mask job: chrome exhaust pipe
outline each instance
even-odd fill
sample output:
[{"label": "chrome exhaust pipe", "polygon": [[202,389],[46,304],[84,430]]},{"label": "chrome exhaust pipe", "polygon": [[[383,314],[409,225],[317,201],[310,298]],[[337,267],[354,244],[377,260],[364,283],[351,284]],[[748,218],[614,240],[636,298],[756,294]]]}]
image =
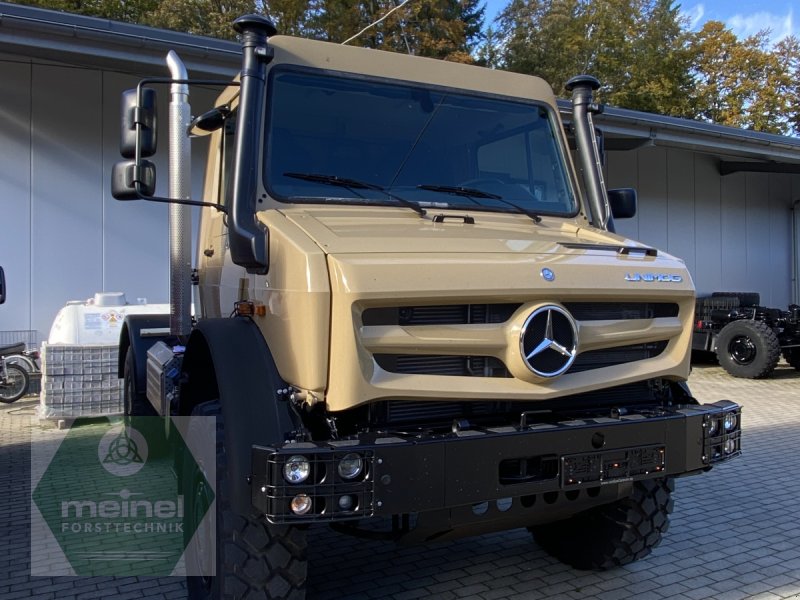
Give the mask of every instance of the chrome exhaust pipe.
[{"label": "chrome exhaust pipe", "polygon": [[[170,334],[181,337],[188,336],[191,329],[191,237],[192,231],[190,206],[172,203],[169,206],[169,246],[170,260],[169,264],[170,290]],[[179,199],[191,199],[191,147],[188,133],[191,117],[191,110],[188,99],[189,95],[189,86],[184,83],[173,83],[170,87],[169,122],[169,197]],[[186,81],[188,77],[187,71],[183,63],[174,51],[169,51],[166,60],[172,79]]]}]

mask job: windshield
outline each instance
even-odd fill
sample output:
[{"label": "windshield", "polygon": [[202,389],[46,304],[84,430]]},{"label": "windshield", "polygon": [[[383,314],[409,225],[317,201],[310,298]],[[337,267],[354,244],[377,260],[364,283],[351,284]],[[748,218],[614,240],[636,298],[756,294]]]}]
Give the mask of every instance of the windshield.
[{"label": "windshield", "polygon": [[426,88],[421,86],[279,69],[272,70],[270,81],[269,112],[265,176],[267,189],[277,200],[293,202],[349,202],[401,204],[440,208],[450,207],[545,214],[572,215],[578,212],[549,110],[544,105]]}]

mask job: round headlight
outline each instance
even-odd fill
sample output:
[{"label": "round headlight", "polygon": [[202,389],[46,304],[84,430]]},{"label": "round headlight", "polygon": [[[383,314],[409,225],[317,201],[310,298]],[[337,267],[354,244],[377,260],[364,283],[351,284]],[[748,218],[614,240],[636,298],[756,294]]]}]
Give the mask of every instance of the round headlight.
[{"label": "round headlight", "polygon": [[291,501],[290,505],[293,512],[298,515],[302,515],[308,513],[312,506],[312,498],[305,494],[299,494],[294,497]]},{"label": "round headlight", "polygon": [[735,440],[731,439],[729,439],[725,441],[724,446],[724,450],[726,454],[730,454],[734,453],[736,449],[736,445]]},{"label": "round headlight", "polygon": [[719,422],[715,419],[711,419],[708,423],[708,436],[715,436],[719,431]]},{"label": "round headlight", "polygon": [[290,483],[294,484],[301,483],[307,479],[310,473],[310,463],[308,459],[301,455],[292,455],[287,461],[284,467],[284,478]]},{"label": "round headlight", "polygon": [[338,465],[338,474],[344,479],[352,479],[358,476],[362,472],[363,466],[362,458],[357,453],[347,453],[341,460]]},{"label": "round headlight", "polygon": [[728,432],[732,431],[736,428],[738,421],[736,414],[732,413],[728,413],[724,416],[723,423],[723,428]]},{"label": "round headlight", "polygon": [[344,495],[339,498],[338,503],[340,510],[348,511],[352,509],[354,505],[354,498],[350,495]]}]

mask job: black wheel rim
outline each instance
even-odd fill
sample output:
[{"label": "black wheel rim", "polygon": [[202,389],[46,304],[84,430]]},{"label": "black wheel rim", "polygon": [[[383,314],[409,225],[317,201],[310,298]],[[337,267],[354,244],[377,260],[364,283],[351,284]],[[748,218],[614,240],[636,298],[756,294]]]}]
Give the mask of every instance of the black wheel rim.
[{"label": "black wheel rim", "polygon": [[756,346],[750,338],[746,336],[735,336],[730,342],[728,348],[729,353],[733,361],[741,365],[746,365],[752,363],[756,356],[757,352]]},{"label": "black wheel rim", "polygon": [[17,397],[23,392],[25,385],[25,379],[23,374],[15,368],[7,368],[5,380],[0,380],[0,396],[4,399],[9,399]]}]

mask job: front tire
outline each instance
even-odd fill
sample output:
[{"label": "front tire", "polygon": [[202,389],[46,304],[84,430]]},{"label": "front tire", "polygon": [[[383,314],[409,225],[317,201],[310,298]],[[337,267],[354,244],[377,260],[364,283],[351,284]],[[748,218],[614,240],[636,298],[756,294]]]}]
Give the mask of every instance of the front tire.
[{"label": "front tire", "polygon": [[778,364],[781,350],[779,341],[774,331],[764,323],[758,321],[744,320],[738,320],[727,324],[720,332],[717,341],[717,355],[720,365],[730,374],[735,377],[754,379],[759,379],[769,376]]},{"label": "front tire", "polygon": [[[219,400],[199,404],[192,412],[192,417],[216,417],[216,539],[201,538],[209,532],[200,530],[202,548],[216,553],[216,576],[210,577],[191,576],[186,579],[190,599],[265,598],[273,600],[304,600],[307,573],[306,544],[306,531],[293,526],[270,525],[256,514],[239,514],[231,507],[227,480],[225,476],[227,461],[224,440],[224,425]],[[196,510],[199,501],[203,501],[205,477],[197,469],[194,461],[184,461],[182,484],[187,504],[186,513],[188,519],[202,519],[202,510]],[[202,556],[196,557],[195,564],[209,564]],[[193,525],[184,528],[188,535],[196,529]]]},{"label": "front tire", "polygon": [[669,516],[674,505],[670,495],[674,490],[674,481],[670,478],[634,482],[631,495],[613,503],[592,508],[563,521],[556,522],[530,528],[537,543],[550,554],[561,561],[578,569],[589,570],[606,570],[627,564],[645,557],[660,543],[669,526]]},{"label": "front tire", "polygon": [[30,381],[27,371],[17,364],[6,363],[5,367],[6,373],[6,383],[0,385],[0,402],[7,403],[12,403],[26,395],[29,389]]},{"label": "front tire", "polygon": [[135,373],[135,357],[133,347],[129,346],[127,350],[124,366],[123,388],[124,408],[124,414],[129,417],[148,416],[156,416],[157,413],[148,400],[145,391],[138,389]]}]

